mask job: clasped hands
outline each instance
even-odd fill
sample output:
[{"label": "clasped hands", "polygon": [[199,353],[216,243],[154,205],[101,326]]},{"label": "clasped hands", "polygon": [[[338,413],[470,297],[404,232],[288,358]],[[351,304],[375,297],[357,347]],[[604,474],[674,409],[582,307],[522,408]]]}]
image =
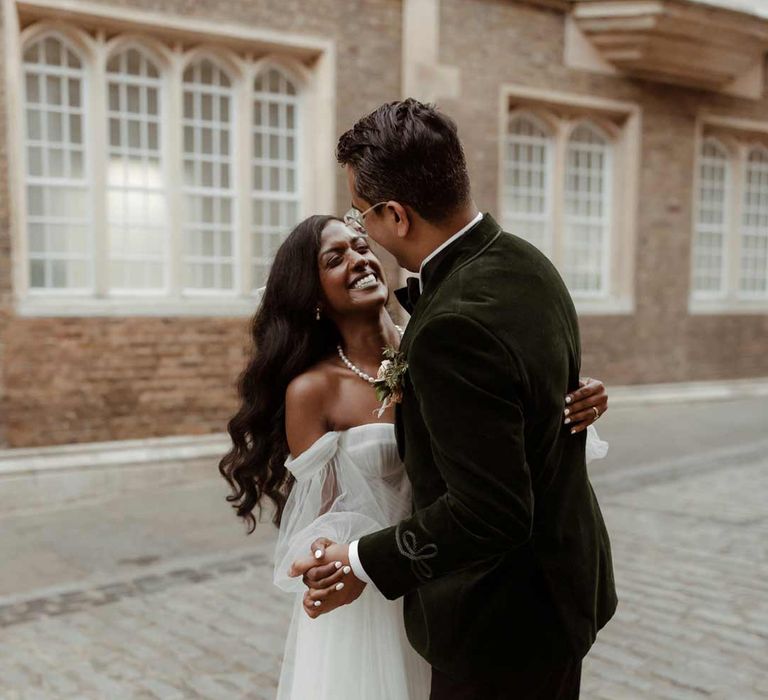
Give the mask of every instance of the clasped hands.
[{"label": "clasped hands", "polygon": [[303,606],[308,616],[314,619],[339,607],[353,602],[360,596],[366,585],[353,574],[349,561],[349,546],[335,543],[326,538],[319,538],[311,544],[311,556],[293,562],[288,575],[293,578],[301,577],[308,590],[304,593]]}]

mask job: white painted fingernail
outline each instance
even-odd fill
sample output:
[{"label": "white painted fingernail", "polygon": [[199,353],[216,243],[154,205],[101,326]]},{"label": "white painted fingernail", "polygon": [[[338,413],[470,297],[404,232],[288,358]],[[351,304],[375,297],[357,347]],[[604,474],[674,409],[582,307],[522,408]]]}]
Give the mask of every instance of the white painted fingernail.
[{"label": "white painted fingernail", "polygon": [[315,606],[313,607],[319,607],[321,605],[321,601],[317,600],[319,601],[314,601],[313,605]]},{"label": "white painted fingernail", "polygon": [[571,420],[571,418],[566,418],[564,422],[566,425],[570,424]]},{"label": "white painted fingernail", "polygon": [[350,573],[351,571],[351,567],[347,565],[348,566],[344,566],[343,571],[343,572],[345,575]]},{"label": "white painted fingernail", "polygon": [[337,570],[341,568],[342,566],[342,562],[337,561],[336,563],[335,561],[335,567]]},{"label": "white painted fingernail", "polygon": [[566,397],[565,401],[567,405],[568,404],[572,403],[572,399],[573,400],[571,396],[566,396]]},{"label": "white painted fingernail", "polygon": [[570,414],[570,409],[565,409],[564,411],[564,415],[567,416]]},{"label": "white painted fingernail", "polygon": [[314,555],[316,559],[320,559],[323,555],[322,550],[319,549],[315,551]]},{"label": "white painted fingernail", "polygon": [[345,584],[342,581],[335,586],[335,590],[339,591],[343,589]]},{"label": "white painted fingernail", "polygon": [[572,429],[571,432],[572,435],[576,433],[577,432],[576,429]]}]

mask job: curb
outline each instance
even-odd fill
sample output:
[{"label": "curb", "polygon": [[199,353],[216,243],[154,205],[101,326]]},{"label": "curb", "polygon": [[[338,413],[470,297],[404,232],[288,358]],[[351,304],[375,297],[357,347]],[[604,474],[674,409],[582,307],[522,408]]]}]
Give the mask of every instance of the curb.
[{"label": "curb", "polygon": [[612,408],[634,406],[644,404],[662,404],[730,400],[768,397],[768,378],[760,378],[724,381],[614,386],[609,386],[610,404]]}]

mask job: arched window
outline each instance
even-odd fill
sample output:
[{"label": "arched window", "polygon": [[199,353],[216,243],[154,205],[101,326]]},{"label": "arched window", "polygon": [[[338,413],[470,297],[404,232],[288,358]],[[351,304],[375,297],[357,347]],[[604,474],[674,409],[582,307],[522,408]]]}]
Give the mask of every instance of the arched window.
[{"label": "arched window", "polygon": [[743,295],[751,297],[765,297],[768,293],[768,149],[762,145],[750,149],[747,159],[745,171],[742,215],[741,234],[740,290]]},{"label": "arched window", "polygon": [[503,213],[504,228],[534,244],[547,255],[552,255],[551,205],[551,184],[553,161],[552,156],[553,140],[544,123],[532,114],[516,113],[509,118],[505,149]]},{"label": "arched window", "polygon": [[131,47],[112,56],[107,62],[107,136],[108,152],[107,175],[107,214],[111,288],[116,291],[145,290],[160,291],[167,285],[166,274],[169,230],[166,186],[163,173],[162,138],[163,107],[160,70],[153,60],[140,49]]},{"label": "arched window", "polygon": [[[307,100],[305,86],[317,79],[324,95],[332,84],[333,74],[306,66],[290,46],[262,56],[256,47],[224,48],[217,42],[206,44],[197,33],[184,41],[152,32],[123,34],[43,19],[19,30],[20,90],[9,90],[10,103],[19,114],[10,122],[12,161],[25,167],[13,180],[24,184],[13,192],[22,230],[13,230],[22,267],[14,279],[21,307],[36,314],[157,313],[161,307],[169,313],[247,313],[252,310],[253,292],[264,284],[277,249],[306,209],[332,209],[335,189],[326,180],[306,176],[332,154],[334,135],[329,121],[312,119],[313,100]],[[312,148],[307,148],[302,128],[313,123]]]},{"label": "arched window", "polygon": [[66,289],[70,291],[88,291],[93,285],[92,252],[91,190],[86,170],[84,74],[82,61],[72,46],[62,37],[53,33],[39,38],[23,49],[24,86],[27,222],[29,261],[29,283],[31,289]]},{"label": "arched window", "polygon": [[232,144],[234,95],[231,81],[224,69],[209,58],[200,58],[187,67],[183,76],[183,206],[184,210],[183,231],[184,278],[186,290],[233,290],[235,286],[234,185]]},{"label": "arched window", "polygon": [[607,292],[610,224],[611,219],[610,204],[611,147],[608,135],[597,125],[590,122],[582,122],[572,131],[567,146],[565,170],[563,258],[561,268],[565,279],[572,292],[587,295],[600,295]]},{"label": "arched window", "polygon": [[300,196],[299,185],[300,180],[298,147],[300,108],[297,86],[284,72],[270,67],[255,78],[253,89],[253,133],[252,184],[253,284],[255,288],[265,284],[271,262],[284,237],[298,221]]},{"label": "arched window", "polygon": [[693,249],[693,292],[702,295],[711,296],[723,293],[725,289],[726,242],[728,231],[729,194],[731,177],[730,172],[730,159],[727,149],[718,141],[709,137],[702,142],[699,160],[697,208],[695,223],[695,237]]}]

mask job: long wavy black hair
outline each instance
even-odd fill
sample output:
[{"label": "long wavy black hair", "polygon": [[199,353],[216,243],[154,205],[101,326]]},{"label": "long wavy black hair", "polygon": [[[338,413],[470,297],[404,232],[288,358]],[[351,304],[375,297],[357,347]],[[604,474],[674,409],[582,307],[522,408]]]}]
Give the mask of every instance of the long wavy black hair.
[{"label": "long wavy black hair", "polygon": [[263,497],[270,499],[275,507],[273,521],[279,527],[287,498],[294,481],[284,464],[289,452],[285,430],[285,395],[288,385],[294,378],[331,353],[339,341],[339,334],[335,324],[325,318],[316,319],[317,306],[322,297],[318,263],[322,232],[328,223],[338,219],[334,216],[311,216],[297,225],[277,251],[260,305],[251,323],[252,349],[248,362],[238,381],[240,408],[227,425],[233,448],[220,460],[219,471],[233,489],[227,499],[247,524],[249,534],[255,529],[257,520],[253,512],[257,506],[260,515]]}]

